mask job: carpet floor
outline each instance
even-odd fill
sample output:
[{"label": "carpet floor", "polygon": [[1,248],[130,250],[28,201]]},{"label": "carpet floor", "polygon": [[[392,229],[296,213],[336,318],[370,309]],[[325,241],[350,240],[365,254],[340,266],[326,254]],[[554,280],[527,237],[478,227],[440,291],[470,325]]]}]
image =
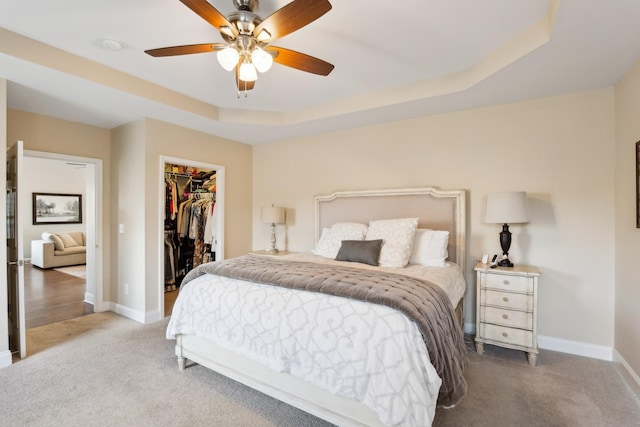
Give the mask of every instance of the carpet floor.
[{"label": "carpet floor", "polygon": [[[327,423],[195,364],[180,373],[173,352],[174,342],[164,338],[167,320],[147,325],[142,325],[107,311],[28,330],[28,357],[0,371],[0,426],[264,426],[327,427]],[[612,363],[541,350],[536,368],[529,367],[523,353],[485,346],[485,356],[478,356],[469,342],[470,365],[465,374],[468,381],[468,394],[459,406],[449,410],[439,409],[434,422],[436,426],[640,426],[640,403]]]}]

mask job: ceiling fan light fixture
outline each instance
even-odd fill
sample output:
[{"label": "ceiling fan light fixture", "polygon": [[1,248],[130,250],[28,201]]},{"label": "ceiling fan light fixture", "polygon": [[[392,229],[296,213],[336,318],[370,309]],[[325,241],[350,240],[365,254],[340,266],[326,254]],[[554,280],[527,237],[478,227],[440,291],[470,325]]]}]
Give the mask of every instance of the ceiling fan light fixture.
[{"label": "ceiling fan light fixture", "polygon": [[281,7],[264,19],[255,13],[260,0],[232,0],[236,10],[225,16],[212,5],[211,0],[179,0],[186,6],[219,31],[224,43],[204,43],[145,50],[148,55],[155,57],[175,56],[209,52],[216,52],[219,64],[227,71],[234,71],[237,90],[246,92],[253,89],[259,73],[267,73],[275,62],[305,72],[326,76],[333,70],[334,66],[318,58],[288,49],[271,45],[273,41],[280,39],[320,18],[332,8],[329,0],[288,0],[286,5]]},{"label": "ceiling fan light fixture", "polygon": [[235,36],[235,35],[232,29],[228,26],[224,25],[219,28],[219,31],[224,34],[231,38],[234,38]]},{"label": "ceiling fan light fixture", "polygon": [[257,35],[256,40],[259,42],[264,43],[270,40],[271,38],[271,34],[266,30],[264,29]]},{"label": "ceiling fan light fixture", "polygon": [[257,70],[259,72],[264,73],[268,71],[271,67],[273,63],[273,57],[262,49],[258,47],[251,52],[251,61]]},{"label": "ceiling fan light fixture", "polygon": [[232,71],[238,63],[240,56],[237,50],[233,47],[230,46],[218,51],[217,56],[218,61],[223,68],[227,71]]},{"label": "ceiling fan light fixture", "polygon": [[241,63],[239,71],[239,79],[248,82],[252,82],[257,80],[257,74],[255,66],[251,63],[245,60],[245,61]]}]

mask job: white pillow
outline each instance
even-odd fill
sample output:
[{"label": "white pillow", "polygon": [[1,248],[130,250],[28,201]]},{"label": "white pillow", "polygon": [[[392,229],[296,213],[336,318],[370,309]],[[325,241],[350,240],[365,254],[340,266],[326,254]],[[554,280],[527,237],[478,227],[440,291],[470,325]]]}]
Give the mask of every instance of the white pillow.
[{"label": "white pillow", "polygon": [[322,235],[313,252],[316,255],[325,257],[335,259],[342,244],[342,240],[364,240],[367,233],[367,225],[358,223],[337,223],[328,229],[323,229]]},{"label": "white pillow", "polygon": [[382,267],[403,268],[408,264],[412,251],[418,222],[418,218],[403,218],[401,219],[379,220],[370,222],[366,237],[366,240],[371,240],[382,239],[383,243],[378,264]]},{"label": "white pillow", "polygon": [[412,255],[409,262],[412,264],[419,264],[425,266],[443,267],[448,256],[448,248],[449,231],[445,231],[425,229],[417,229]]}]

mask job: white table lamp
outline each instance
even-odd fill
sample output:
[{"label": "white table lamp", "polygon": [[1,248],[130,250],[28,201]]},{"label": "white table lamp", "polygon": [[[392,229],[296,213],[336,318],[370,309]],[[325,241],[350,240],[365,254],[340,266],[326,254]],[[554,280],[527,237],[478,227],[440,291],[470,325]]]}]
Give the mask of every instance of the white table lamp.
[{"label": "white table lamp", "polygon": [[272,229],[271,242],[271,248],[266,253],[272,254],[276,254],[279,252],[276,246],[276,224],[285,224],[285,217],[286,209],[282,207],[275,207],[261,207],[261,221],[267,224],[271,224]]}]

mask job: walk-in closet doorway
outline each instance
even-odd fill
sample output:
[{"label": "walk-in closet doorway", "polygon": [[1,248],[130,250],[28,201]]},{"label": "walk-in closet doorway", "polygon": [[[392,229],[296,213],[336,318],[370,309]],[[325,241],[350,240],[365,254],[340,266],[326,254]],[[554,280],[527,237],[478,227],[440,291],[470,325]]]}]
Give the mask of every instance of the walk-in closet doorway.
[{"label": "walk-in closet doorway", "polygon": [[[185,274],[200,263],[224,259],[224,166],[199,162],[187,159],[161,156],[160,160],[159,253],[159,307],[163,317],[169,316],[176,297],[179,292],[179,286]],[[196,224],[185,222],[185,205],[189,206],[192,202],[204,205],[200,216],[203,220],[199,234]],[[212,221],[203,237],[205,212],[215,213],[215,220]]]}]

